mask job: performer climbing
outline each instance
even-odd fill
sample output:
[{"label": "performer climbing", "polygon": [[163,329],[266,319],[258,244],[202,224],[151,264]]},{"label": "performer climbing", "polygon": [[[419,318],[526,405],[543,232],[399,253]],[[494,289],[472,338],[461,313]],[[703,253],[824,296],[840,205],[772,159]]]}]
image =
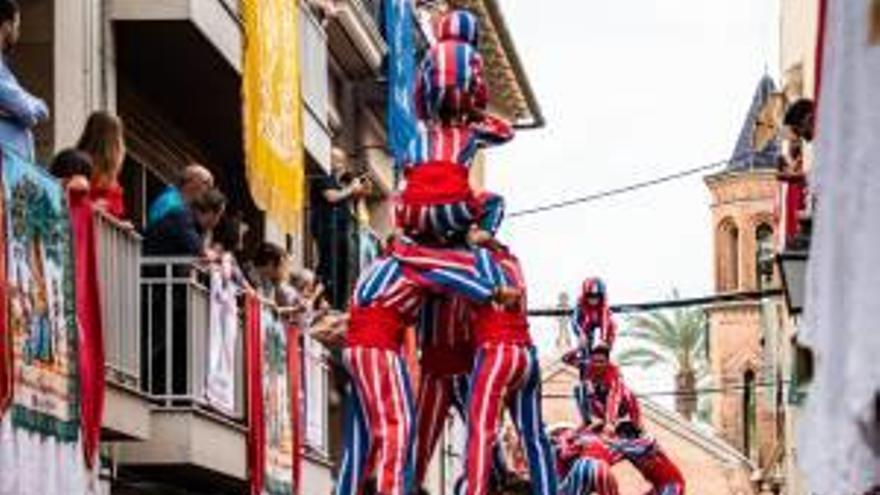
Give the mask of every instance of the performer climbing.
[{"label": "performer climbing", "polygon": [[588,352],[595,348],[602,346],[612,349],[616,338],[617,328],[610,312],[606,285],[602,279],[597,277],[587,277],[581,285],[581,293],[577,301],[572,322],[572,330],[578,342],[578,348]]},{"label": "performer climbing", "polygon": [[422,243],[438,244],[463,243],[469,228],[480,216],[479,205],[469,184],[469,169],[480,147],[505,143],[513,138],[513,130],[507,122],[486,113],[488,92],[483,73],[483,61],[477,49],[479,26],[476,15],[464,10],[454,10],[443,17],[438,25],[437,44],[430,48],[421,65],[415,92],[416,107],[419,118],[416,135],[410,144],[403,169],[405,181],[396,214],[397,226],[407,235]]},{"label": "performer climbing", "polygon": [[607,434],[612,435],[618,433],[618,429],[623,428],[640,432],[642,428],[640,407],[637,399],[630,389],[625,385],[618,367],[610,362],[608,349],[603,343],[597,348],[591,351],[586,359],[583,358],[584,352],[578,349],[563,356],[563,361],[578,368],[581,373],[581,382],[575,386],[575,399],[585,425],[603,430]]}]

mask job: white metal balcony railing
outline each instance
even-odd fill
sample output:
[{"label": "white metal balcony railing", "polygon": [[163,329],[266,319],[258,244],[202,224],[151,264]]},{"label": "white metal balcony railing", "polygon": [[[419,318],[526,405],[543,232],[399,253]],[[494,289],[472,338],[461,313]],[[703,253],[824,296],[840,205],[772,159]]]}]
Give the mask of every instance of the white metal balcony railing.
[{"label": "white metal balcony railing", "polygon": [[143,389],[162,408],[193,408],[211,410],[229,419],[243,420],[245,411],[244,377],[244,353],[242,331],[236,340],[234,361],[235,395],[232,417],[208,407],[205,390],[209,358],[210,278],[208,271],[192,259],[182,258],[144,258],[141,267],[142,312],[141,318],[142,344],[144,350],[143,371]]},{"label": "white metal balcony railing", "polygon": [[[234,367],[235,383],[235,400],[232,416],[228,415],[208,406],[205,393],[209,354],[210,290],[210,274],[205,267],[188,258],[143,258],[141,265],[141,318],[143,359],[141,367],[143,375],[142,388],[161,408],[195,408],[209,410],[225,418],[240,422],[245,418],[244,347],[243,318],[239,318],[239,330],[235,345]],[[306,445],[320,454],[326,454],[329,445],[328,408],[329,375],[328,352],[322,345],[304,335],[301,346],[303,391],[302,398]],[[276,312],[275,306],[264,302],[264,310]]]},{"label": "white metal balcony railing", "polygon": [[304,334],[303,343],[303,394],[305,437],[305,445],[319,454],[326,455],[329,448],[329,407],[328,407],[330,379],[329,353],[324,346],[308,336]]},{"label": "white metal balcony railing", "polygon": [[106,368],[108,379],[117,384],[134,389],[140,386],[141,373],[140,334],[140,292],[139,287],[141,248],[141,237],[132,229],[105,213],[98,211],[95,215],[99,286],[101,290],[101,308],[103,325]]}]

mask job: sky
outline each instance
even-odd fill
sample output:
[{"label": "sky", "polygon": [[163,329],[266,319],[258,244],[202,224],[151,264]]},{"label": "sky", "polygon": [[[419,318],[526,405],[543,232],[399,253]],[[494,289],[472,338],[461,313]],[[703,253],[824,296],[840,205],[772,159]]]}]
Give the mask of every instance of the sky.
[{"label": "sky", "polygon": [[[506,196],[508,214],[526,208],[622,186],[729,158],[759,79],[765,74],[778,75],[778,0],[626,0],[604,1],[560,0],[498,0],[548,124],[543,130],[522,131],[512,143],[490,151],[486,186]],[[606,280],[612,303],[666,299],[675,287],[683,297],[707,295],[712,291],[712,255],[709,193],[700,174],[689,178],[603,200],[530,216],[506,219],[501,236],[521,259],[529,286],[530,307],[554,306],[561,291],[574,296],[583,277],[596,274]],[[544,344],[552,340],[550,321],[533,321],[536,337]]]}]

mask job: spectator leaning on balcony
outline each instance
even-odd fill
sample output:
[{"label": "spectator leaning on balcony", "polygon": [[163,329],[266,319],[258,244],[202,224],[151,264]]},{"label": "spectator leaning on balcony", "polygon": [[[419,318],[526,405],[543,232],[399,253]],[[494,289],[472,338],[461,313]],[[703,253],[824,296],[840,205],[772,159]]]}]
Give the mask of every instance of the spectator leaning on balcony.
[{"label": "spectator leaning on balcony", "polygon": [[192,202],[179,212],[171,212],[159,218],[159,220],[149,225],[144,235],[144,253],[149,256],[171,256],[208,257],[213,251],[209,250],[211,233],[218,225],[226,207],[226,197],[218,189],[210,189]]},{"label": "spectator leaning on balcony", "polygon": [[90,196],[95,207],[103,210],[117,219],[125,218],[124,190],[118,182],[118,178],[125,160],[126,150],[124,138],[124,127],[120,118],[108,112],[99,111],[91,114],[87,121],[85,128],[77,144],[77,149],[90,155],[93,165]]},{"label": "spectator leaning on balcony", "polygon": [[291,315],[299,312],[303,309],[299,295],[289,282],[291,273],[289,256],[282,248],[272,243],[266,242],[259,246],[252,261],[252,267],[249,274],[252,283],[261,297],[272,302],[277,305],[279,309]]},{"label": "spectator leaning on balcony", "polygon": [[193,203],[213,187],[213,175],[204,167],[195,163],[185,169],[178,184],[167,187],[151,204],[148,211],[144,248],[145,254],[152,255],[161,255],[168,250],[174,252],[165,254],[202,253],[202,241],[201,236],[191,237],[182,242],[183,246],[172,246],[152,245],[149,239],[153,238],[157,242],[161,242],[162,236],[173,231],[191,232],[196,229],[196,221],[193,211]]},{"label": "spectator leaning on balcony", "polygon": [[318,246],[319,258],[317,269],[318,276],[327,288],[328,298],[334,307],[341,308],[349,295],[348,270],[349,272],[350,242],[349,237],[352,213],[351,202],[364,194],[367,187],[361,178],[347,180],[346,155],[341,149],[334,147],[332,157],[332,174],[319,176],[311,185],[311,230],[315,237]]},{"label": "spectator leaning on balcony", "polygon": [[214,178],[211,172],[203,166],[198,164],[191,164],[185,168],[177,185],[169,185],[151,204],[148,211],[147,226],[148,228],[153,224],[164,219],[168,215],[184,215],[191,204],[214,186]]},{"label": "spectator leaning on balcony", "polygon": [[18,42],[20,35],[20,8],[16,0],[0,0],[0,146],[30,161],[35,160],[34,141],[31,129],[39,123],[48,119],[49,113],[47,105],[40,99],[32,95],[22,88],[7,64],[7,56]]},{"label": "spectator leaning on balcony", "polygon": [[50,173],[55,177],[60,180],[68,194],[88,194],[90,187],[89,177],[91,177],[93,168],[91,159],[89,155],[78,150],[72,149],[65,149],[57,154],[53,159],[50,165]]}]

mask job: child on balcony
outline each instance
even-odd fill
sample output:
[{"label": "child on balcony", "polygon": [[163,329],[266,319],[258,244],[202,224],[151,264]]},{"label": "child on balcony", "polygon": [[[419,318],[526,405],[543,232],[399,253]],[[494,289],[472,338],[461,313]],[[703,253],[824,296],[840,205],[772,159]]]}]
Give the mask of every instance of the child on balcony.
[{"label": "child on balcony", "polygon": [[123,122],[120,118],[107,112],[99,111],[91,114],[88,119],[84,131],[77,144],[77,149],[90,155],[94,166],[92,171],[90,195],[94,205],[116,218],[122,220],[125,216],[124,191],[118,180],[124,164],[126,153]]},{"label": "child on balcony", "polygon": [[92,175],[92,162],[89,155],[83,152],[73,149],[65,149],[57,154],[53,159],[49,168],[52,175],[61,181],[62,185],[69,194],[88,194],[90,187],[89,177]]},{"label": "child on balcony", "polygon": [[397,225],[404,233],[417,241],[435,244],[462,243],[470,225],[480,217],[479,207],[469,183],[469,169],[479,149],[484,146],[501,144],[513,138],[513,130],[507,123],[486,113],[488,93],[483,73],[483,62],[477,48],[479,22],[474,14],[462,9],[445,14],[438,26],[438,43],[430,49],[421,66],[416,88],[416,110],[421,120],[408,150],[403,172],[405,182],[396,211]]}]

